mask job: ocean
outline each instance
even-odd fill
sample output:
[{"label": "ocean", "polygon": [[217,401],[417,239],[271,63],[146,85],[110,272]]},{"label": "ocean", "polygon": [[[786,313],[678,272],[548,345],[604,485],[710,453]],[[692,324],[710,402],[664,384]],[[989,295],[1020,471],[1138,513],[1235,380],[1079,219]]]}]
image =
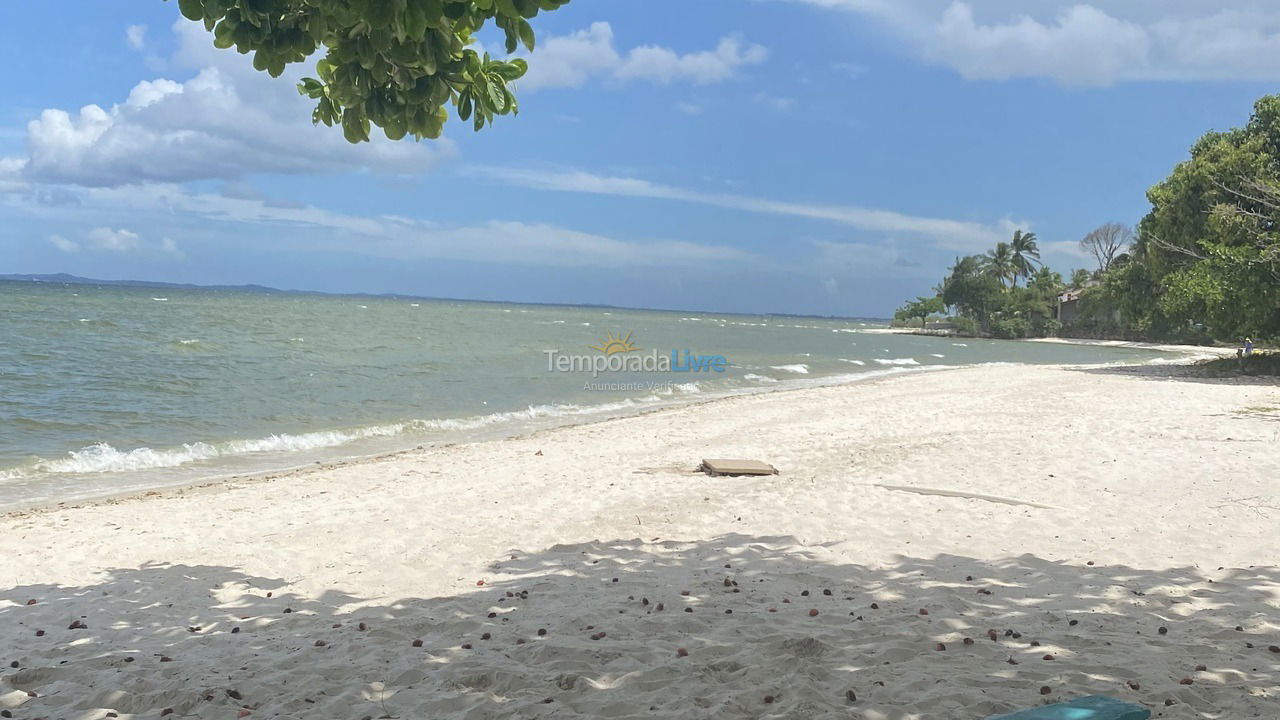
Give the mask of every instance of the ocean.
[{"label": "ocean", "polygon": [[373,297],[0,281],[0,509],[184,484],[435,444],[497,437],[728,395],[810,386],[981,363],[1110,363],[1150,361],[1160,354],[1142,350],[881,334],[872,320],[737,315]]}]

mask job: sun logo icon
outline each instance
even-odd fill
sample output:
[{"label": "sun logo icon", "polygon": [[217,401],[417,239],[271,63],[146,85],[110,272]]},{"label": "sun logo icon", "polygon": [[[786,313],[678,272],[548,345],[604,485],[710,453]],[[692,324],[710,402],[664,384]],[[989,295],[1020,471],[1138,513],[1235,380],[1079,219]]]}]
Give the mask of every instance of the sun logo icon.
[{"label": "sun logo icon", "polygon": [[639,352],[640,348],[632,342],[633,333],[629,333],[624,337],[615,335],[610,331],[608,331],[605,340],[598,345],[589,346],[593,349],[601,352],[608,356],[621,353]]}]

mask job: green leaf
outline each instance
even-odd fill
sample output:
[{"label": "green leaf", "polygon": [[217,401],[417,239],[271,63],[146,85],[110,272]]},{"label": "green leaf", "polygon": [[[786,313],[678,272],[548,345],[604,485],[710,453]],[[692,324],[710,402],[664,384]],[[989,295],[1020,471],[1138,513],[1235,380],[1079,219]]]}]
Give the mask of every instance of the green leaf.
[{"label": "green leaf", "polygon": [[188,19],[194,21],[198,21],[204,19],[204,6],[202,0],[178,0],[179,9],[182,15]]},{"label": "green leaf", "polygon": [[520,38],[528,51],[532,52],[535,48],[535,33],[530,23],[522,17],[517,22],[517,26]]}]

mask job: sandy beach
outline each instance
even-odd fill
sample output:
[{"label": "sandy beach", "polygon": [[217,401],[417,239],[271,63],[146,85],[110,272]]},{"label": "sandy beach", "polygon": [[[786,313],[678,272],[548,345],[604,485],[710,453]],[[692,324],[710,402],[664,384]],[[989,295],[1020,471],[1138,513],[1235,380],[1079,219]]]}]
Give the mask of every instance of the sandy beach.
[{"label": "sandy beach", "polygon": [[[0,706],[15,718],[673,718],[971,718],[1099,692],[1147,705],[1161,718],[1276,718],[1280,711],[1280,390],[1274,383],[1198,379],[1174,364],[1136,367],[990,366],[907,374],[840,386],[739,397],[498,441],[449,446],[223,484],[9,514],[0,526]],[[702,457],[757,457],[781,469],[773,478],[710,478],[690,472]]]}]

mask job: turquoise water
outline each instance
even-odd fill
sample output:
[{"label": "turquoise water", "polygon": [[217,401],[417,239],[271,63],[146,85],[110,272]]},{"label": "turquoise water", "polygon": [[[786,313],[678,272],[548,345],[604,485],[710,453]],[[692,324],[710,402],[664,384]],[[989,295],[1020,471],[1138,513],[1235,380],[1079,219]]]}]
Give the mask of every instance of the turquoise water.
[{"label": "turquoise water", "polygon": [[[1045,363],[1142,362],[1157,356],[1147,351],[864,333],[874,322],[316,295],[0,282],[0,507],[163,486],[430,444],[512,434],[538,427],[601,418],[727,394],[770,390],[939,367],[994,362]],[[629,372],[601,374],[549,371],[548,351],[592,357],[609,334],[633,338],[636,354],[724,356],[725,372]]]}]

